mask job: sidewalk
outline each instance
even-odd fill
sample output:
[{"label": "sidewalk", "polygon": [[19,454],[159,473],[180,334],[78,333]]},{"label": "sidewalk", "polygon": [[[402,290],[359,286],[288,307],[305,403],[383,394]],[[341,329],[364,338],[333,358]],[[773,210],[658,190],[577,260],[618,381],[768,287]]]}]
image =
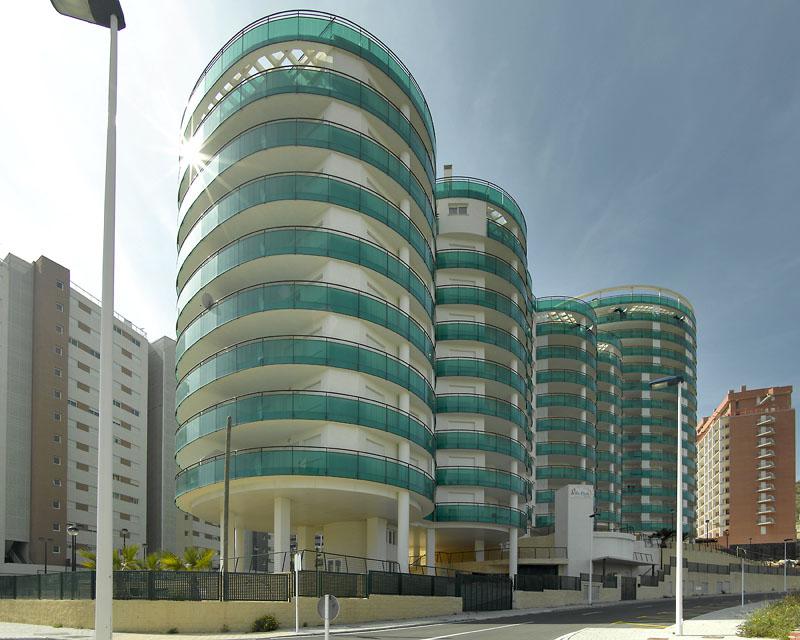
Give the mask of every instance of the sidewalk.
[{"label": "sidewalk", "polygon": [[587,628],[564,637],[563,640],[674,640],[678,639],[697,640],[711,637],[715,640],[743,640],[737,633],[738,627],[750,613],[770,603],[768,602],[758,602],[711,612],[689,620],[685,620],[683,624],[683,634],[679,636],[674,635],[674,625],[663,629],[651,628],[634,629],[621,627],[617,628]]}]

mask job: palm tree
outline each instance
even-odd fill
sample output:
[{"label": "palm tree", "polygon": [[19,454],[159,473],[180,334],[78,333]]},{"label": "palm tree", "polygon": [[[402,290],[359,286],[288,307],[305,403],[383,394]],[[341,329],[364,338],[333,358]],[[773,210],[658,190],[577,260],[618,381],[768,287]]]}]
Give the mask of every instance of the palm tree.
[{"label": "palm tree", "polygon": [[162,564],[163,552],[158,551],[148,554],[143,563],[142,568],[149,571],[157,571],[163,569]]},{"label": "palm tree", "polygon": [[[113,571],[128,570],[139,570],[141,566],[137,558],[138,550],[138,545],[131,545],[123,549],[115,550],[113,557]],[[96,553],[84,548],[80,548],[77,553],[83,558],[83,566],[87,569],[92,570],[96,570]]]},{"label": "palm tree", "polygon": [[161,567],[168,570],[179,571],[202,571],[210,569],[214,555],[214,550],[210,549],[201,550],[196,547],[185,547],[182,557],[170,552],[165,553],[161,559]]}]

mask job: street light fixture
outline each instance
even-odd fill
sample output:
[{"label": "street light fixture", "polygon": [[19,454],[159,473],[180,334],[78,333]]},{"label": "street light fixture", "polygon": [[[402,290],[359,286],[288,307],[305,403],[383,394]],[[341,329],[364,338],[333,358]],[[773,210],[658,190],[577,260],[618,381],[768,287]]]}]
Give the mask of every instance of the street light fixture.
[{"label": "street light fixture", "polygon": [[117,44],[118,30],[125,28],[125,19],[119,0],[51,0],[53,7],[61,14],[100,26],[108,28],[110,33],[108,97],[103,235],[99,416],[97,467],[97,533],[96,568],[95,640],[112,640],[113,559],[113,506],[112,485],[113,463],[113,358],[115,207],[116,175]]},{"label": "street light fixture", "polygon": [[79,528],[74,524],[69,524],[66,529],[67,534],[71,537],[71,569],[73,572],[76,571],[76,539],[79,532]]},{"label": "street light fixture", "polygon": [[677,415],[677,442],[676,523],[676,570],[675,603],[676,635],[682,635],[683,615],[683,474],[682,469],[683,465],[682,452],[683,448],[682,409],[682,387],[685,380],[682,375],[674,375],[653,380],[649,384],[651,391],[676,386],[678,390]]},{"label": "street light fixture", "polygon": [[122,539],[123,543],[123,550],[126,550],[127,547],[126,544],[127,539],[130,537],[130,533],[128,529],[123,527],[120,531],[120,535]]},{"label": "street light fixture", "polygon": [[787,553],[787,543],[793,541],[793,539],[783,539],[784,545],[784,592],[788,594],[787,579],[787,566],[788,562]]}]

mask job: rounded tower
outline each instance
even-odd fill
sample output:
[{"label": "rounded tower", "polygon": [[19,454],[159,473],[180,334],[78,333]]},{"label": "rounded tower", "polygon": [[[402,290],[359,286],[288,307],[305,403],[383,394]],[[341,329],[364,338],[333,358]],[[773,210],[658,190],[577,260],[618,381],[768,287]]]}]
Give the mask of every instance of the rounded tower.
[{"label": "rounded tower", "polygon": [[676,462],[678,439],[676,386],[652,390],[649,382],[665,376],[682,375],[686,382],[683,392],[683,424],[680,432],[683,445],[684,531],[694,531],[695,439],[697,401],[696,368],[696,320],[692,306],[684,296],[671,290],[647,285],[628,285],[595,291],[582,296],[596,311],[601,331],[613,334],[621,343],[623,388],[622,523],[625,529],[640,532],[653,532],[663,528],[675,529]]},{"label": "rounded tower", "polygon": [[408,568],[408,529],[432,512],[434,495],[434,254],[436,227],[434,203],[435,134],[429,108],[412,74],[382,41],[349,20],[313,10],[273,14],[245,27],[219,51],[197,80],[183,116],[178,202],[177,419],[177,504],[181,509],[211,522],[221,521],[226,420],[232,419],[230,527],[229,557],[245,555],[243,531],[272,531],[279,564],[294,535],[300,549],[313,548],[315,534],[324,534],[325,551],[397,561],[402,571]]},{"label": "rounded tower", "polygon": [[517,535],[527,532],[529,516],[532,424],[531,343],[532,296],[526,257],[526,225],[522,211],[513,198],[498,185],[472,178],[447,176],[436,183],[437,212],[439,219],[436,260],[436,395],[437,491],[433,519],[436,523],[438,548],[445,550],[475,549],[475,560],[485,559],[484,549],[508,546],[512,574],[516,568]]},{"label": "rounded tower", "polygon": [[571,484],[595,485],[596,450],[598,442],[596,429],[597,359],[596,315],[591,306],[582,300],[566,297],[541,297],[536,300],[536,506],[535,527],[549,528],[555,525],[555,491],[561,487]]},{"label": "rounded tower", "polygon": [[597,385],[596,400],[597,404],[596,425],[596,486],[595,499],[597,528],[619,530],[621,523],[622,468],[622,390],[623,386],[622,371],[622,345],[620,340],[612,334],[600,331],[597,335]]}]

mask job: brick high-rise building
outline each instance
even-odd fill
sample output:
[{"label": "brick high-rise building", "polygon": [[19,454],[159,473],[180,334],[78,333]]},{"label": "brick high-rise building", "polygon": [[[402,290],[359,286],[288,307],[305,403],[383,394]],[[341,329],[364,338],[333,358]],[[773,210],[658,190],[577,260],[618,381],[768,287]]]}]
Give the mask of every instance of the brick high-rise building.
[{"label": "brick high-rise building", "polygon": [[697,434],[697,535],[719,538],[727,544],[779,543],[788,538],[795,538],[795,412],[791,403],[792,386],[751,389],[742,386],[739,392],[730,391],[711,416],[703,419]]}]

